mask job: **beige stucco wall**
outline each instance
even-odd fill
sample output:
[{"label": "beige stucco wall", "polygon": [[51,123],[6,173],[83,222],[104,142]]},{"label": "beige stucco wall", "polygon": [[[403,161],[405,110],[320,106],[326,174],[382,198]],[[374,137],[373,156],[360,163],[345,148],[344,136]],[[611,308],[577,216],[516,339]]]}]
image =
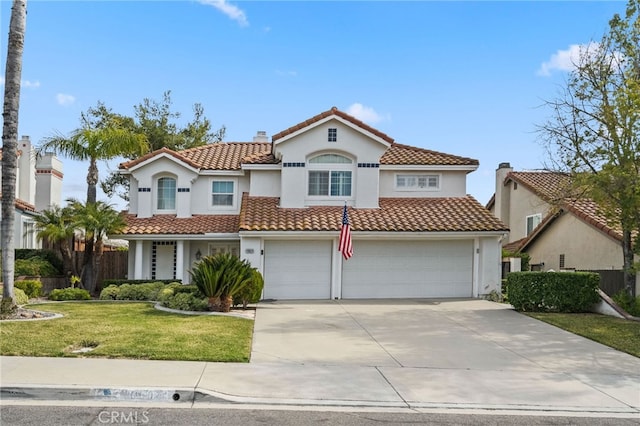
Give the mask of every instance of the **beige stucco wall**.
[{"label": "beige stucco wall", "polygon": [[249,192],[251,196],[280,197],[280,192],[281,182],[280,178],[281,174],[280,170],[266,170],[252,169],[249,171],[250,177],[250,185]]},{"label": "beige stucco wall", "polygon": [[623,261],[622,247],[619,242],[607,236],[569,213],[564,213],[553,222],[546,231],[525,250],[531,257],[531,264],[539,264],[544,262],[543,270],[560,270],[559,259],[560,254],[565,254],[565,269],[622,269]]},{"label": "beige stucco wall", "polygon": [[514,189],[515,182],[510,181],[504,189],[510,191],[509,204],[509,217],[504,220],[510,229],[509,238],[509,243],[520,239],[526,237],[526,220],[527,216],[538,214],[542,214],[542,221],[552,207],[534,194],[524,186],[519,185]]}]

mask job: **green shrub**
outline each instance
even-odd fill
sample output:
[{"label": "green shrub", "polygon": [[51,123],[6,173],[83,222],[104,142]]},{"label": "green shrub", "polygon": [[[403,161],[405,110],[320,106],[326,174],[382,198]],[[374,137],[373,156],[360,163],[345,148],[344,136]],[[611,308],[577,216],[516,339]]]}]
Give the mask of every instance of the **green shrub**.
[{"label": "green shrub", "polygon": [[160,302],[164,305],[166,301],[173,297],[175,293],[173,289],[168,286],[167,286],[161,290],[158,295],[158,301]]},{"label": "green shrub", "polygon": [[233,301],[234,305],[242,305],[244,310],[248,304],[258,303],[262,295],[264,285],[264,281],[262,276],[258,270],[254,270],[254,279],[247,286],[242,289],[233,297]]},{"label": "green shrub", "polygon": [[142,284],[123,284],[119,286],[108,286],[110,287],[114,287],[118,289],[117,294],[117,300],[157,300],[159,292],[167,286],[161,282],[150,283],[149,282]]},{"label": "green shrub", "polygon": [[510,304],[518,311],[541,312],[586,312],[600,299],[597,290],[599,286],[599,274],[579,272],[574,273],[560,272],[514,272],[507,275],[507,296]]},{"label": "green shrub", "polygon": [[34,258],[39,258],[48,262],[56,269],[56,273],[52,275],[62,275],[64,269],[62,260],[60,258],[54,251],[46,249],[15,249],[15,260],[21,259],[26,260]]},{"label": "green shrub", "polygon": [[140,280],[118,279],[106,279],[102,283],[103,287],[107,287],[113,285],[119,286],[125,284],[129,284],[133,285],[144,284],[152,282],[159,282],[167,285],[175,283],[180,283],[180,280],[170,279],[172,280],[154,280],[144,279]]},{"label": "green shrub", "polygon": [[89,293],[87,290],[76,288],[67,288],[63,289],[53,289],[49,295],[49,299],[55,301],[78,300],[90,300],[91,298]]},{"label": "green shrub", "polygon": [[179,284],[177,285],[172,287],[173,290],[175,294],[183,293],[187,293],[192,294],[198,298],[203,298],[205,297],[200,290],[195,284],[183,285],[184,284]]},{"label": "green shrub", "polygon": [[23,290],[29,298],[36,298],[42,296],[42,283],[38,280],[21,280],[16,282],[15,280],[14,287]]},{"label": "green shrub", "polygon": [[[515,252],[502,249],[502,258],[507,258],[511,257],[516,258],[521,258],[521,271],[528,271],[530,267],[530,257],[529,253]],[[518,271],[512,271],[515,272],[520,272]]]},{"label": "green shrub", "polygon": [[624,311],[633,316],[640,317],[640,296],[635,298],[629,294],[626,290],[622,290],[612,296],[613,301],[624,310]]},{"label": "green shrub", "polygon": [[24,305],[28,303],[29,299],[29,298],[23,290],[19,288],[14,288],[14,303],[17,305]]},{"label": "green shrub", "polygon": [[19,259],[15,260],[15,269],[14,276],[44,276],[46,277],[59,275],[59,273],[53,265],[46,260],[38,257],[34,257],[27,259]]},{"label": "green shrub", "polygon": [[120,287],[114,285],[110,285],[102,290],[99,297],[100,300],[117,300],[119,295],[119,291]]},{"label": "green shrub", "polygon": [[207,300],[203,298],[197,298],[194,294],[190,293],[178,293],[173,295],[166,297],[162,304],[164,306],[168,308],[173,309],[187,311],[203,311],[207,310],[208,306]]},{"label": "green shrub", "polygon": [[229,253],[222,253],[217,255],[203,257],[194,267],[190,273],[192,277],[192,281],[198,288],[208,299],[210,308],[217,311],[228,312],[233,302],[233,297],[259,277],[254,274],[255,268],[252,268],[250,264],[247,260],[243,260]]}]

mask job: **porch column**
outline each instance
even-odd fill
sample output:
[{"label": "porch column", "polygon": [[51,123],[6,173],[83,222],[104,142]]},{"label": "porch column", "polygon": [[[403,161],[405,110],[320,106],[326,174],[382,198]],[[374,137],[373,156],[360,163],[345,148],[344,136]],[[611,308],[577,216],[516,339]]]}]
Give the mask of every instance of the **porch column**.
[{"label": "porch column", "polygon": [[184,278],[184,249],[185,249],[183,240],[177,240],[176,255],[176,261],[175,278],[182,281]]},{"label": "porch column", "polygon": [[136,240],[135,250],[134,273],[134,279],[138,280],[142,279],[143,257],[143,240]]}]

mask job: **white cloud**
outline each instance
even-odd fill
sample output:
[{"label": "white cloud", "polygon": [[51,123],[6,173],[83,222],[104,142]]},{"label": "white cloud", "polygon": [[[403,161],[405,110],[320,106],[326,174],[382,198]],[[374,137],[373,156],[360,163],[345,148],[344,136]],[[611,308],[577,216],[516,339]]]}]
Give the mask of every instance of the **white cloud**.
[{"label": "white cloud", "polygon": [[364,106],[360,103],[355,103],[348,107],[346,112],[349,114],[362,121],[370,124],[374,124],[384,120],[389,119],[389,116],[385,117],[376,112],[373,108]]},{"label": "white cloud", "polygon": [[198,0],[202,4],[209,5],[217,9],[227,16],[231,19],[237,21],[240,26],[248,26],[249,24],[245,12],[236,6],[228,3],[226,0]]},{"label": "white cloud", "polygon": [[63,106],[67,106],[72,105],[75,101],[75,97],[71,95],[67,94],[59,93],[56,95],[56,99],[59,105]]},{"label": "white cloud", "polygon": [[40,87],[40,83],[38,80],[34,81],[24,80],[23,82],[22,80],[22,85],[27,88],[38,88]]},{"label": "white cloud", "polygon": [[579,45],[575,44],[571,45],[565,50],[558,50],[555,54],[551,55],[550,59],[542,64],[537,74],[541,76],[550,76],[553,71],[557,70],[566,72],[575,70],[577,64],[579,64],[581,57],[586,53],[597,51],[600,47],[599,43],[595,42],[591,42],[588,44],[583,44]]},{"label": "white cloud", "polygon": [[[24,88],[31,88],[35,89],[40,87],[40,83],[37,79],[36,81],[22,80],[20,85]],[[4,86],[5,82],[5,78],[3,77],[4,76],[0,77],[0,86]]]}]

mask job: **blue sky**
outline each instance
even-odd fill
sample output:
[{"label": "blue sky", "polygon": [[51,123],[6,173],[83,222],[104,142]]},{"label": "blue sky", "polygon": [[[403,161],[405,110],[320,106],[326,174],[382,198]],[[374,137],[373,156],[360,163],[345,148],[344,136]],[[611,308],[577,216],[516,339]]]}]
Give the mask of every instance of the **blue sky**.
[{"label": "blue sky", "polygon": [[[29,135],[35,144],[57,132],[67,134],[78,126],[81,112],[101,101],[118,113],[133,116],[133,106],[148,98],[160,100],[167,89],[172,91],[173,110],[182,113],[182,122],[190,121],[193,103],[201,103],[214,128],[227,126],[225,142],[250,141],[259,129],[270,136],[334,106],[357,117],[401,143],[479,159],[480,168],[468,176],[467,191],[484,205],[494,192],[494,172],[500,162],[510,162],[517,170],[542,168],[547,157],[535,134],[536,124],[541,124],[551,111],[541,107],[543,100],[554,98],[563,84],[578,46],[601,39],[614,13],[624,14],[626,1],[588,2],[537,2],[333,1],[62,1],[29,0],[23,67],[19,135]],[[65,160],[63,197],[86,198],[86,164]],[[4,76],[11,0],[0,0],[2,76]],[[99,165],[102,178],[120,161]],[[98,197],[126,209],[123,200]]]}]

